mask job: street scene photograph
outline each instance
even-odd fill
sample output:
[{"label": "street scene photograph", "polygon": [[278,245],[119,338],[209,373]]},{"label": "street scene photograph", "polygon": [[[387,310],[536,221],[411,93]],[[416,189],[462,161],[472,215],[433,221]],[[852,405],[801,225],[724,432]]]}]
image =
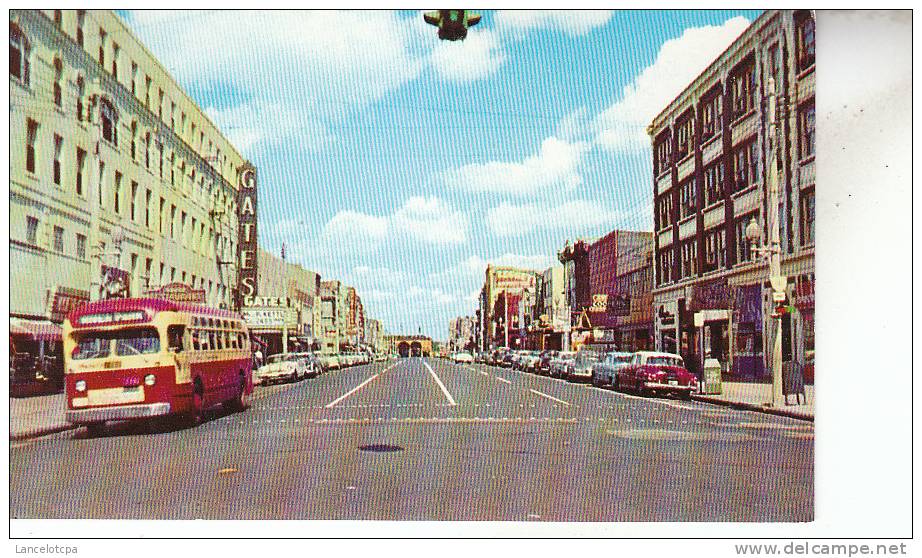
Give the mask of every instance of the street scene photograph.
[{"label": "street scene photograph", "polygon": [[9,511],[13,526],[19,520],[316,520],[578,524],[657,522],[808,524],[816,520],[817,387],[830,369],[816,364],[818,289],[817,177],[836,177],[818,156],[817,134],[829,119],[817,116],[824,13],[812,10],[497,10],[343,11],[12,9],[9,13]]}]

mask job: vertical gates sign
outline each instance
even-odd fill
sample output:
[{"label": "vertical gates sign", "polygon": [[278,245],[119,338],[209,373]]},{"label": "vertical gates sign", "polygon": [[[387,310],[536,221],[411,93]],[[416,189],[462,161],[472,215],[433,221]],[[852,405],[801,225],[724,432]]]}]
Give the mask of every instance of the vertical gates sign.
[{"label": "vertical gates sign", "polygon": [[257,255],[257,184],[256,169],[248,162],[241,167],[239,174],[240,180],[238,192],[238,265],[236,307],[240,308],[244,299],[257,295],[258,276]]}]

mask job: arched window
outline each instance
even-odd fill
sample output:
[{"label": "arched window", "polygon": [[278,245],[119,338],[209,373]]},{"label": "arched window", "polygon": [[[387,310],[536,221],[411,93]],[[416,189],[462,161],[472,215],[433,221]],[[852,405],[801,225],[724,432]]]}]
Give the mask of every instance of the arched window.
[{"label": "arched window", "polygon": [[136,160],[137,151],[137,147],[138,131],[137,122],[132,122],[131,125],[131,148],[130,146],[132,160]]},{"label": "arched window", "polygon": [[62,98],[63,63],[59,57],[56,57],[54,61],[54,73],[53,94],[55,107],[62,108],[63,99]]},{"label": "arched window", "polygon": [[118,144],[117,135],[118,115],[116,110],[112,103],[107,99],[103,98],[100,103],[100,120],[102,128],[102,133],[103,139],[114,144]]},{"label": "arched window", "polygon": [[9,60],[10,74],[19,80],[22,85],[28,86],[30,82],[30,61],[31,47],[27,38],[17,24],[11,22],[9,39],[10,49]]}]

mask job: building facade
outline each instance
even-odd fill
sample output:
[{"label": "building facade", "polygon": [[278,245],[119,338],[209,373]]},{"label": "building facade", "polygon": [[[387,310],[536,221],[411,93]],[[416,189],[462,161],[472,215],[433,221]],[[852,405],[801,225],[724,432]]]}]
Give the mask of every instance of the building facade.
[{"label": "building facade", "polygon": [[535,271],[503,266],[495,266],[491,264],[486,267],[482,303],[484,329],[483,336],[487,348],[504,347],[523,348],[531,315],[530,309],[535,307],[537,275]]},{"label": "building facade", "polygon": [[809,377],[812,366],[814,330],[815,160],[815,18],[810,11],[766,11],[653,120],[648,129],[653,146],[654,246],[655,285],[654,298],[656,348],[682,353],[695,369],[707,355],[719,360],[726,374],[741,378],[761,378],[769,373],[766,358],[770,358],[773,315],[766,260],[756,255],[745,236],[746,226],[753,221],[760,227],[763,240],[769,238],[767,224],[769,147],[766,93],[769,78],[773,78],[778,96],[778,136],[779,215],[783,273],[788,279],[787,297],[795,311],[782,315],[783,361],[803,364]]},{"label": "building facade", "polygon": [[238,193],[243,157],[113,12],[92,10],[10,10],[10,246],[11,316],[62,321],[68,306],[109,295],[134,296],[178,282],[194,289],[210,306],[234,306],[238,269]]},{"label": "building facade", "polygon": [[470,350],[475,347],[475,326],[476,318],[473,316],[463,316],[454,318],[449,321],[449,333],[447,350],[451,352],[466,350]]}]

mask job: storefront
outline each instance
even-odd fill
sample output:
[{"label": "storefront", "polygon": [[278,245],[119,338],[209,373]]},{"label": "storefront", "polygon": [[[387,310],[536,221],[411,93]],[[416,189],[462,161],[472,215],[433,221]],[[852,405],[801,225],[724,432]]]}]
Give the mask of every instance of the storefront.
[{"label": "storefront", "polygon": [[803,363],[804,379],[805,383],[812,384],[814,380],[815,340],[815,280],[812,275],[799,277],[795,284],[793,305],[799,316],[802,352],[799,359]]},{"label": "storefront", "polygon": [[733,363],[730,373],[732,377],[747,380],[754,380],[763,378],[766,374],[763,352],[763,299],[760,285],[748,285],[735,288],[734,321],[734,338],[735,336]]},{"label": "storefront", "polygon": [[244,302],[245,306],[240,310],[253,336],[259,339],[259,344],[265,348],[263,356],[267,357],[273,354],[292,352],[297,348],[296,339],[299,334],[298,327],[298,314],[290,299],[286,297],[247,297]]}]

